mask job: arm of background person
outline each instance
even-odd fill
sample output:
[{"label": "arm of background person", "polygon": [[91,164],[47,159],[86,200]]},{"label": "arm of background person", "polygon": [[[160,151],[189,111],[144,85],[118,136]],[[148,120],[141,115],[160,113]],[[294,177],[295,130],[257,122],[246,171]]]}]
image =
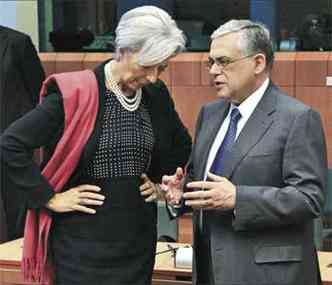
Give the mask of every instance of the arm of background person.
[{"label": "arm of background person", "polygon": [[42,175],[39,165],[33,160],[33,153],[35,149],[48,144],[62,131],[64,119],[64,115],[62,101],[62,97],[58,94],[50,94],[45,98],[41,104],[21,118],[13,123],[3,134],[0,138],[0,151],[1,165],[5,168],[7,175],[5,178],[10,180],[16,188],[27,193],[28,203],[28,208],[38,208],[44,206],[55,193],[52,188]]},{"label": "arm of background person", "polygon": [[45,74],[40,60],[37,52],[29,36],[23,36],[20,41],[16,43],[18,52],[21,77],[24,83],[24,85],[29,94],[32,106],[36,106],[38,102],[41,85],[45,78]]}]

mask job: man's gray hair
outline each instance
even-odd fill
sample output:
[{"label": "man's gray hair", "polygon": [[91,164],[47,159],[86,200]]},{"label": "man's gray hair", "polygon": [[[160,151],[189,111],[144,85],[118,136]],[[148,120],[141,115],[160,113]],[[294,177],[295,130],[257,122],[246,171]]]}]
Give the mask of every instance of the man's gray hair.
[{"label": "man's gray hair", "polygon": [[116,57],[118,60],[123,52],[139,52],[139,64],[143,66],[150,66],[158,64],[184,50],[186,40],[184,34],[177,26],[175,22],[168,13],[161,9],[154,6],[142,6],[128,11],[122,16],[116,29],[116,37],[115,41],[116,47]]},{"label": "man's gray hair", "polygon": [[265,54],[267,67],[270,69],[272,68],[274,58],[274,54],[272,42],[269,30],[261,23],[248,20],[230,20],[215,30],[211,36],[211,41],[222,36],[230,33],[239,32],[240,34],[239,48],[244,56],[253,54],[257,53],[261,53]]}]

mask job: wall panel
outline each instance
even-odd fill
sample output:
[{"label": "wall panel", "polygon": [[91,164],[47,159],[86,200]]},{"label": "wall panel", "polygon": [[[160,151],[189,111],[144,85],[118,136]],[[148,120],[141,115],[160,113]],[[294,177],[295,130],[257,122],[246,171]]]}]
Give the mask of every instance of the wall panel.
[{"label": "wall panel", "polygon": [[328,63],[329,53],[325,52],[298,52],[296,56],[296,86],[326,86],[326,80]]},{"label": "wall panel", "polygon": [[85,55],[84,53],[58,53],[56,59],[56,72],[58,73],[62,72],[66,72],[82,70],[83,68],[83,63]]},{"label": "wall panel", "polygon": [[215,93],[214,89],[212,87],[198,86],[193,87],[183,86],[172,86],[172,95],[174,99],[176,108],[184,124],[189,130],[190,133],[193,137],[194,133],[195,125],[197,116],[202,106],[208,102],[216,100]]}]

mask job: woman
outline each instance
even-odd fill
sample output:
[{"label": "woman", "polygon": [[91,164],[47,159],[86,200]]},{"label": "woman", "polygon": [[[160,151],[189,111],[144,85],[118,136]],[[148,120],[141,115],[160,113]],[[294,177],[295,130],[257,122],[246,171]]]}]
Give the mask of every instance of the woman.
[{"label": "woman", "polygon": [[[55,285],[94,284],[150,284],[154,263],[156,240],[156,203],[149,203],[156,198],[158,191],[157,184],[164,173],[172,173],[178,165],[185,165],[191,149],[191,140],[176,112],[166,87],[158,78],[167,65],[168,60],[184,48],[185,38],[169,15],[161,9],[151,6],[144,6],[132,10],[123,15],[116,30],[116,54],[115,58],[97,67],[93,76],[87,72],[77,72],[55,76],[48,86],[48,93],[37,108],[12,125],[1,138],[2,160],[16,186],[29,194],[29,207],[41,212],[38,225],[40,234],[37,242],[35,235],[36,222],[32,213],[27,218],[24,247],[26,257],[24,266],[28,279],[40,279],[39,271],[44,270],[44,260],[34,260],[33,255],[44,258],[46,249],[39,245],[47,238],[50,214],[53,218],[49,241],[55,273]],[[32,151],[44,145],[43,176],[32,160]],[[94,90],[98,90],[98,96],[93,96]]]}]

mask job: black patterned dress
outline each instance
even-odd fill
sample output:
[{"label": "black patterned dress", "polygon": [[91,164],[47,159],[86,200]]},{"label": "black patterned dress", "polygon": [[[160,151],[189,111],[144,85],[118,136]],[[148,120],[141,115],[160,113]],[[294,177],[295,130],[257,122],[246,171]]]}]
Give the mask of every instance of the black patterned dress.
[{"label": "black patterned dress", "polygon": [[97,150],[93,158],[87,165],[85,171],[86,175],[81,179],[80,184],[94,184],[101,187],[101,194],[106,196],[103,206],[95,206],[96,214],[92,215],[76,212],[58,215],[55,220],[52,243],[56,273],[56,285],[112,285],[123,285],[127,284],[144,285],[150,284],[154,263],[156,240],[156,203],[146,203],[138,190],[141,183],[140,175],[148,169],[154,142],[154,138],[149,114],[143,101],[136,111],[130,112],[123,108],[113,93],[106,91],[105,110],[102,129],[99,139]]}]

